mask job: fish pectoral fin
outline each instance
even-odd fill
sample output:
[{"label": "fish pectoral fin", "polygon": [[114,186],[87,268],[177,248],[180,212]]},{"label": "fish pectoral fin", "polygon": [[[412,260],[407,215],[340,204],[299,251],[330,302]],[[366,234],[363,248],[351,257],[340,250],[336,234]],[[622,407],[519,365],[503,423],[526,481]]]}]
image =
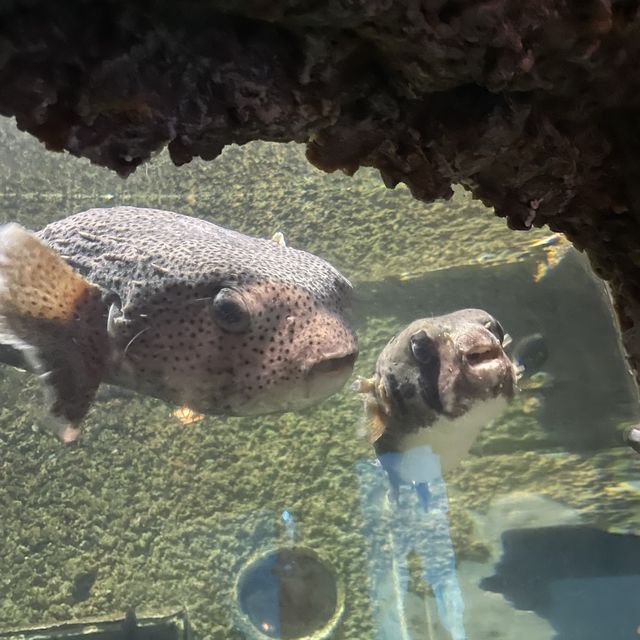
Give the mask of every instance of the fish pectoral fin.
[{"label": "fish pectoral fin", "polygon": [[84,279],[67,264],[64,259],[32,233],[16,224],[0,226],[0,342],[21,351],[33,371],[39,373],[52,393],[51,410],[54,415],[76,425],[86,414],[106,369],[109,347],[106,325],[106,308],[101,290]]},{"label": "fish pectoral fin", "polygon": [[365,412],[367,428],[367,438],[369,443],[372,444],[379,440],[386,431],[386,416],[375,398],[367,398],[365,402]]},{"label": "fish pectoral fin", "polygon": [[364,395],[365,422],[366,422],[365,434],[370,444],[374,443],[382,436],[386,429],[387,415],[389,413],[380,401],[379,396],[376,392],[378,389],[378,382],[375,376],[371,378],[358,377],[355,382],[351,385],[351,390]]}]

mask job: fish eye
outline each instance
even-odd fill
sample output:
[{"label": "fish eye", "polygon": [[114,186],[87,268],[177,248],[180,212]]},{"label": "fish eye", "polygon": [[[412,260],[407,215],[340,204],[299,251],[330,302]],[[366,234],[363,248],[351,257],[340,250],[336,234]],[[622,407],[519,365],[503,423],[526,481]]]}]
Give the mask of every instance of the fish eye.
[{"label": "fish eye", "polygon": [[413,356],[416,361],[422,364],[428,364],[434,361],[438,356],[437,346],[432,339],[428,336],[424,330],[420,330],[411,336],[410,341],[411,351]]},{"label": "fish eye", "polygon": [[229,288],[223,288],[216,294],[212,304],[213,314],[216,322],[222,329],[232,333],[241,333],[247,331],[250,325],[250,314],[245,303],[237,292]]},{"label": "fish eye", "polygon": [[490,332],[494,334],[501,344],[504,342],[505,336],[505,332],[501,324],[496,320],[491,320],[484,323],[484,325]]}]

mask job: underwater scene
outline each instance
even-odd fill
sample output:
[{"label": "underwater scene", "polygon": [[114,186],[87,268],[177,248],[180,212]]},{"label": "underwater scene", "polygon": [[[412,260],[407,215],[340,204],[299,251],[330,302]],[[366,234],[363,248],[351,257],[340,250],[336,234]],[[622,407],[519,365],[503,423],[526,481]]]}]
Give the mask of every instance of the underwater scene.
[{"label": "underwater scene", "polygon": [[[226,148],[218,159],[175,167],[163,152],[126,180],[69,155],[51,153],[5,118],[0,123],[0,219],[33,230],[93,207],[137,206],[174,211],[312,253],[336,268],[353,285],[352,323],[358,338],[358,356],[350,379],[326,400],[294,410],[246,417],[213,416],[114,385],[101,385],[73,443],[56,437],[43,381],[22,366],[0,365],[0,638],[119,638],[431,640],[632,640],[640,635],[640,458],[623,440],[623,430],[640,420],[637,390],[625,362],[604,286],[591,272],[586,258],[548,228],[516,233],[460,188],[450,201],[421,204],[402,186],[387,190],[374,170],[361,170],[352,177],[322,173],[306,162],[303,146],[261,143]],[[375,366],[387,367],[385,345],[401,345],[423,372],[446,357],[431,328],[443,325],[440,316],[471,307],[491,315],[447,316],[447,336],[472,323],[492,331],[491,347],[470,348],[468,362],[485,372],[489,356],[504,363],[504,407],[478,419],[476,430],[426,411],[439,445],[416,446],[416,476],[403,476],[386,445],[390,428],[407,429],[388,386],[381,390]],[[177,341],[169,345],[176,359],[185,347]],[[437,401],[446,406],[451,391],[443,388]],[[405,335],[401,333],[418,318],[426,321]],[[466,402],[463,390],[450,401]]]}]

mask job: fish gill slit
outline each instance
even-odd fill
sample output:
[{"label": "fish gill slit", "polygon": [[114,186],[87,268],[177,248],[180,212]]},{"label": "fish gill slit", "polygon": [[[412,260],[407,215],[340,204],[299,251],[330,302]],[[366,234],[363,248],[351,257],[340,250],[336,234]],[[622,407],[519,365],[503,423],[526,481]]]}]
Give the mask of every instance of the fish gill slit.
[{"label": "fish gill slit", "polygon": [[126,356],[129,349],[136,340],[143,334],[147,331],[148,331],[150,327],[146,327],[142,329],[131,338],[125,347],[123,351],[123,356]]}]

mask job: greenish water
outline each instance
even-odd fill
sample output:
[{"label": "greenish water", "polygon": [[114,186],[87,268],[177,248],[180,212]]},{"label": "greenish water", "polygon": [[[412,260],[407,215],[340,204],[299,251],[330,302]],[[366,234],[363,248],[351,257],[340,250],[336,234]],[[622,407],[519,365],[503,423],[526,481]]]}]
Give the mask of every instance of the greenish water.
[{"label": "greenish water", "polygon": [[15,220],[32,229],[85,208],[123,204],[173,209],[264,238],[282,230],[292,244],[328,259],[353,282],[356,293],[355,315],[361,351],[354,375],[371,375],[377,355],[391,336],[411,320],[468,306],[481,306],[497,316],[515,340],[540,331],[549,344],[548,385],[523,391],[504,416],[484,429],[469,457],[434,487],[434,506],[427,516],[411,508],[412,494],[402,495],[404,508],[393,512],[385,504],[386,485],[368,444],[356,434],[363,418],[359,399],[347,389],[308,412],[255,419],[215,419],[182,424],[169,405],[144,397],[102,399],[91,408],[79,447],[64,447],[48,434],[39,381],[9,367],[0,368],[0,629],[120,615],[131,605],[141,615],[185,607],[195,638],[244,638],[235,618],[235,583],[249,560],[279,545],[297,544],[312,550],[335,571],[344,589],[344,613],[333,637],[353,640],[426,638],[623,639],[636,637],[640,567],[640,492],[638,455],[621,446],[620,429],[638,416],[635,393],[625,369],[602,291],[576,254],[557,244],[543,244],[550,232],[511,233],[498,218],[460,193],[452,201],[429,206],[413,201],[405,189],[386,190],[373,171],[352,177],[322,174],[306,164],[302,148],[258,143],[226,150],[217,161],[174,168],[162,154],[126,182],[77,158],[48,153],[5,120],[0,129],[0,221]]}]

